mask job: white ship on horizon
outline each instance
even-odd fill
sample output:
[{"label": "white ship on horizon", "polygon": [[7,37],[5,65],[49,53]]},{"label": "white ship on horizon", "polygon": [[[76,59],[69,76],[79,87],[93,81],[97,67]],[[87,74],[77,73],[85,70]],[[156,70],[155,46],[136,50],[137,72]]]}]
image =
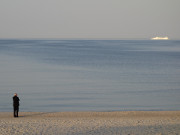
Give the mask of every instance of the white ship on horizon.
[{"label": "white ship on horizon", "polygon": [[152,40],[168,40],[170,39],[166,36],[167,37],[154,37],[150,39]]}]

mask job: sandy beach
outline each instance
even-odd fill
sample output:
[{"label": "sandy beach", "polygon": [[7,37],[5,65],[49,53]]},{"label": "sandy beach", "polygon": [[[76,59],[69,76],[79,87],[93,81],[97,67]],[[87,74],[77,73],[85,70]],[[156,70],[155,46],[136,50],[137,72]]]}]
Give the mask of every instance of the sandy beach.
[{"label": "sandy beach", "polygon": [[0,134],[3,135],[63,135],[176,135],[180,134],[180,111],[127,111],[123,112],[55,112],[51,113],[39,112],[20,112],[18,118],[14,118],[11,112],[0,112]]}]

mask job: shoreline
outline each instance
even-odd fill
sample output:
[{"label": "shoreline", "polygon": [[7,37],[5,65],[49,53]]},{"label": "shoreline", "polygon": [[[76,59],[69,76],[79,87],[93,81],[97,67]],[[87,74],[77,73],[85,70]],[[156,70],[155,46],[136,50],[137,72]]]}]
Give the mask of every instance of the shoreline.
[{"label": "shoreline", "polygon": [[[176,111],[72,111],[56,112],[57,111],[53,112],[46,112],[42,111],[36,112],[21,112],[20,110],[19,115],[20,117],[24,117],[28,114],[39,114],[39,117],[45,117],[54,116],[54,117],[70,115],[73,116],[87,116],[91,115],[104,116],[110,117],[108,116],[117,116],[115,117],[122,116],[136,116],[141,115],[142,117],[142,114],[146,116],[157,116],[162,115],[160,116],[170,115],[174,115],[172,114],[179,115],[180,117],[180,111],[178,110]],[[9,116],[13,114],[13,112],[0,112],[0,118],[3,118],[3,116]]]},{"label": "shoreline", "polygon": [[28,134],[35,134],[39,135],[42,134],[47,135],[51,134],[54,135],[58,134],[65,135],[67,134],[72,135],[96,135],[100,134],[107,135],[115,135],[119,134],[124,135],[131,135],[135,134],[142,135],[146,134],[146,135],[150,134],[161,135],[172,134],[177,135],[175,134],[180,134],[180,111],[120,111],[118,112],[20,112],[18,118],[14,118],[12,112],[0,112],[0,129],[2,134],[11,134],[15,135]]}]

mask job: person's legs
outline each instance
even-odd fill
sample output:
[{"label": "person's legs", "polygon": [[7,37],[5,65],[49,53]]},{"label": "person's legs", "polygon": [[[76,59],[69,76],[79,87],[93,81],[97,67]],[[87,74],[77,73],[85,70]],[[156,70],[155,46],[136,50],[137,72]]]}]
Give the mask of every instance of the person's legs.
[{"label": "person's legs", "polygon": [[14,117],[18,117],[19,106],[18,108],[18,106],[14,106]]},{"label": "person's legs", "polygon": [[17,118],[18,117],[19,107],[18,105],[17,107],[16,110],[17,108],[16,113]]},{"label": "person's legs", "polygon": [[16,107],[14,105],[14,117],[16,117]]}]

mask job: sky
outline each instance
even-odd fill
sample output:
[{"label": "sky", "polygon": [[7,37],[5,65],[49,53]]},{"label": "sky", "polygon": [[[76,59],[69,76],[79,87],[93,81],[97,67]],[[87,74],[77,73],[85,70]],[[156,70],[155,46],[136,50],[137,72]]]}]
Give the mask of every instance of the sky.
[{"label": "sky", "polygon": [[148,39],[152,37],[159,36],[167,36],[171,39],[180,39],[180,0],[0,0],[0,38],[56,38],[60,39],[67,38],[71,39],[74,38],[97,39]]}]

